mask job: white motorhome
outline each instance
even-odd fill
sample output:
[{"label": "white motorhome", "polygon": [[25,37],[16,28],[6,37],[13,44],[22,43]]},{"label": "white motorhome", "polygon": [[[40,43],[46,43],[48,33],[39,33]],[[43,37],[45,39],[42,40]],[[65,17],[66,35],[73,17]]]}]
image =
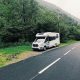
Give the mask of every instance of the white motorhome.
[{"label": "white motorhome", "polygon": [[49,48],[54,46],[58,46],[60,43],[60,34],[59,33],[51,32],[46,32],[44,33],[38,33],[36,34],[36,38],[34,42],[32,44],[32,48],[33,50],[37,49],[42,50],[46,50],[46,48]]}]

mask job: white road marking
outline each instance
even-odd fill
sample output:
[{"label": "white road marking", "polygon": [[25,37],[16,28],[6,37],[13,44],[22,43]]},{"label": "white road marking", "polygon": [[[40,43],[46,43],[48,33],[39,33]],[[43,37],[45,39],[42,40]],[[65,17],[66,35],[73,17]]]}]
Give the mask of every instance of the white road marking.
[{"label": "white road marking", "polygon": [[28,80],[32,80],[36,78],[39,74],[36,75],[30,79]]},{"label": "white road marking", "polygon": [[[49,68],[56,63],[61,59],[62,59],[62,57],[57,59],[56,60],[43,69],[42,70],[38,72],[39,73],[30,79],[31,80],[32,80],[36,78],[36,77],[44,72]],[[73,50],[74,49],[77,47],[73,47],[71,51],[70,49],[69,51],[65,53],[63,57]],[[45,51],[44,51],[41,53],[47,52],[54,49],[59,48],[61,47],[55,47],[57,48],[53,48],[49,50]]]},{"label": "white road marking", "polygon": [[63,55],[66,55],[70,52],[72,51],[70,50]]},{"label": "white road marking", "polygon": [[61,58],[59,58],[53,62],[49,65],[37,73],[41,74],[53,65],[58,62]]}]

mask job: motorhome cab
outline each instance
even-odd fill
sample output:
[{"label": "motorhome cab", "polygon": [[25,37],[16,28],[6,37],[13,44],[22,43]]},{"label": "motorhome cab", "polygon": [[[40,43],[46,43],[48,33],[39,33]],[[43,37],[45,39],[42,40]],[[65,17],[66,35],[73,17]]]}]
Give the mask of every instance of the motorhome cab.
[{"label": "motorhome cab", "polygon": [[54,46],[58,46],[60,43],[60,37],[59,33],[51,32],[46,32],[44,33],[38,33],[36,34],[36,38],[34,42],[32,44],[32,48],[33,50],[37,49],[42,50],[46,50],[46,48],[49,48]]}]

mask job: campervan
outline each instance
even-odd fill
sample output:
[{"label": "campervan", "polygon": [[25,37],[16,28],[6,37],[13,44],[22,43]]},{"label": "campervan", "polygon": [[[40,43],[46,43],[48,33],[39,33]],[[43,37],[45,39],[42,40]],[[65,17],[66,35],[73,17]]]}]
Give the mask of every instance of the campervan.
[{"label": "campervan", "polygon": [[45,49],[50,48],[54,46],[58,46],[60,43],[60,34],[55,32],[46,32],[44,33],[38,33],[36,34],[36,38],[32,44],[32,49],[35,50],[35,49],[42,50],[47,50]]}]

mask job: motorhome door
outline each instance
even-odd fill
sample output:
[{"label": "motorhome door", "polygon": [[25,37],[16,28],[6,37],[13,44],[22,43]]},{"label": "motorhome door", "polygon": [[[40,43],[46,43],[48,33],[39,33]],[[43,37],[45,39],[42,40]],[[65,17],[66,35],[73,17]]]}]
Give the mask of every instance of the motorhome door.
[{"label": "motorhome door", "polygon": [[49,48],[49,37],[46,37],[45,43],[47,48]]}]

